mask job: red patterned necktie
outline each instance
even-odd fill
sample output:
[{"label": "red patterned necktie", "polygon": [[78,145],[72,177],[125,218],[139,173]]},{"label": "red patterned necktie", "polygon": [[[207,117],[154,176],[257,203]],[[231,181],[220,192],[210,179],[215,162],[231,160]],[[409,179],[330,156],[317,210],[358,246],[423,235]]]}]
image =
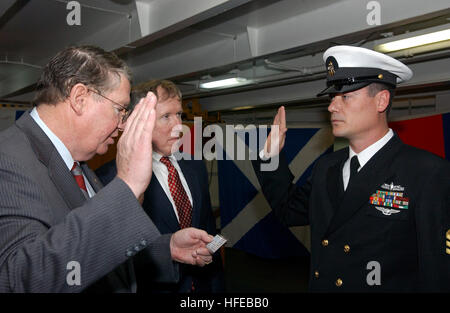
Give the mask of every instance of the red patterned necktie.
[{"label": "red patterned necktie", "polygon": [[170,161],[168,157],[163,157],[160,159],[161,163],[165,164],[168,169],[168,185],[178,213],[180,226],[182,228],[191,227],[192,211],[192,207],[190,201],[184,188],[181,182],[179,175],[177,171]]},{"label": "red patterned necktie", "polygon": [[72,173],[80,189],[84,196],[88,199],[89,197],[87,190],[82,172],[82,170],[78,162],[74,162],[74,164],[71,170]]}]

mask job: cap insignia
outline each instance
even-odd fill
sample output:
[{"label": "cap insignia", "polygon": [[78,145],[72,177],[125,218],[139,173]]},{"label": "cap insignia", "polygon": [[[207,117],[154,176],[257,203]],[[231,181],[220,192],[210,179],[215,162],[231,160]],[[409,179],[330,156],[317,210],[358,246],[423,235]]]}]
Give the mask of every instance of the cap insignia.
[{"label": "cap insignia", "polygon": [[330,76],[334,76],[335,72],[334,66],[332,62],[333,61],[329,61],[327,68],[328,74]]}]

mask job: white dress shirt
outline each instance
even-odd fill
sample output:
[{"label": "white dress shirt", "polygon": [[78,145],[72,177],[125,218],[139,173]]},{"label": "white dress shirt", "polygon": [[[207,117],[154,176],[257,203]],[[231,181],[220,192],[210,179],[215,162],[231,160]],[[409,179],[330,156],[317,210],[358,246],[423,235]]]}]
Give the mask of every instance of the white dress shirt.
[{"label": "white dress shirt", "polygon": [[[156,177],[171,203],[178,221],[179,221],[179,218],[175,203],[169,188],[168,181],[168,176],[169,174],[167,166],[160,161],[162,155],[154,151],[152,155],[153,159],[153,173]],[[193,206],[193,201],[191,193],[186,180],[176,159],[173,155],[168,156],[168,157],[173,165],[177,171],[180,178],[182,184],[187,194],[190,201],[192,208]]]},{"label": "white dress shirt", "polygon": [[[30,115],[38,125],[44,132],[48,137],[62,158],[70,172],[74,163],[73,157],[72,157],[70,152],[64,144],[47,126],[42,120],[39,115],[35,107],[31,112]],[[83,176],[88,193],[91,198],[95,193],[94,189],[93,189],[83,172]]]},{"label": "white dress shirt", "polygon": [[350,161],[353,156],[357,155],[360,166],[358,169],[358,173],[361,169],[373,156],[377,152],[392,138],[394,134],[392,130],[393,129],[389,129],[385,136],[384,136],[376,142],[368,147],[364,150],[357,154],[349,146],[349,157],[344,164],[342,172],[344,187],[344,191],[347,188],[350,176]]}]

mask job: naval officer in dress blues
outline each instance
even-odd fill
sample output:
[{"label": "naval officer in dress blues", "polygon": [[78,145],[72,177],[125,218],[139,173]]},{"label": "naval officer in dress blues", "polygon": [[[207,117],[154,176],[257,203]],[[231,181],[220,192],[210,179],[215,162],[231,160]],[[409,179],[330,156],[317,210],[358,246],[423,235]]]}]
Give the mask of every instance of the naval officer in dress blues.
[{"label": "naval officer in dress blues", "polygon": [[[412,72],[406,65],[391,57],[364,48],[348,46],[335,46],[326,51],[323,58],[327,72],[327,87],[318,96],[326,95],[330,97],[329,113],[334,136],[348,138],[349,147],[324,156],[316,162],[309,180],[301,188],[292,183],[294,177],[290,171],[282,150],[284,144],[286,129],[285,108],[281,107],[274,119],[274,125],[280,128],[279,136],[269,136],[258,160],[253,165],[264,194],[278,219],[287,226],[311,225],[311,264],[309,280],[309,290],[315,292],[450,292],[450,162],[430,153],[404,144],[388,126],[388,114],[396,85],[412,78]],[[274,171],[261,171],[261,163],[279,154],[279,167]],[[270,149],[272,140],[279,143],[279,149]]]}]

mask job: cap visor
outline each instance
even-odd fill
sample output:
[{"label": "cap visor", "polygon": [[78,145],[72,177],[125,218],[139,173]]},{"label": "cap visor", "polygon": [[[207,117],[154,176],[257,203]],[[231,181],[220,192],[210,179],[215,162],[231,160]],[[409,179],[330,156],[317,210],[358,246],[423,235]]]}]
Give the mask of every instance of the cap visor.
[{"label": "cap visor", "polygon": [[362,88],[372,83],[370,82],[361,82],[363,83],[359,83],[348,85],[344,85],[340,86],[332,85],[326,88],[318,94],[315,96],[320,97],[325,95],[341,93],[345,93],[357,90]]}]

